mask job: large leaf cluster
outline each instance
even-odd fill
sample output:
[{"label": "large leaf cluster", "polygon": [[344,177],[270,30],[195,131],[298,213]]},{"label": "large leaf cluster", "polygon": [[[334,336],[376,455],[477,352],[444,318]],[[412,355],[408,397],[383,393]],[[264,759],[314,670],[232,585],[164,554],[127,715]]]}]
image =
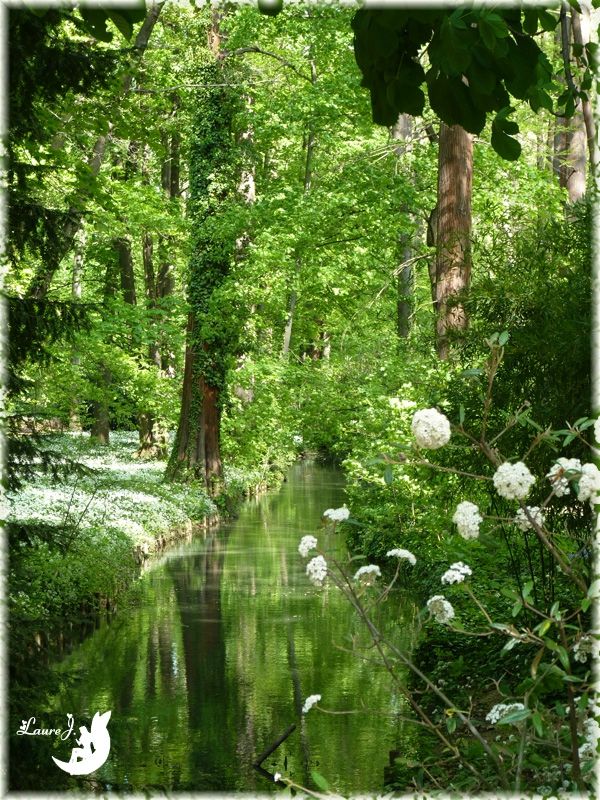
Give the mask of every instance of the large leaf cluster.
[{"label": "large leaf cluster", "polygon": [[[431,109],[448,125],[460,125],[472,134],[479,134],[485,126],[488,114],[493,114],[491,144],[503,158],[511,160],[518,158],[521,148],[514,136],[518,131],[518,125],[509,119],[512,99],[525,100],[535,112],[542,107],[552,110],[552,67],[534,37],[538,30],[554,30],[559,18],[543,9],[460,7],[453,10],[400,8],[360,9],[353,18],[355,56],[363,75],[362,85],[370,90],[374,122],[388,126],[394,125],[400,112],[420,117],[425,107],[425,87]],[[429,67],[423,66],[425,53]]]}]

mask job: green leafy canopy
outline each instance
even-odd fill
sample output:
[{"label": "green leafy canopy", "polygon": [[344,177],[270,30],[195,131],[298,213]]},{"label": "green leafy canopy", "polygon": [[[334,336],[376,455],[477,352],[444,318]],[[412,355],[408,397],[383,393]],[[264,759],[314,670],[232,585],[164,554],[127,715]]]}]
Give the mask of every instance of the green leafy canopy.
[{"label": "green leafy canopy", "polygon": [[[558,22],[558,14],[539,8],[520,8],[460,7],[453,10],[401,8],[360,9],[353,18],[355,57],[363,75],[362,83],[371,93],[373,119],[377,124],[392,126],[402,112],[416,117],[422,114],[425,103],[424,83],[432,110],[448,125],[459,125],[473,134],[481,134],[489,114],[494,113],[491,142],[495,151],[508,161],[520,157],[521,146],[514,136],[519,130],[516,123],[507,119],[512,110],[511,99],[525,100],[535,112],[542,107],[552,110],[552,66],[534,38],[536,32],[553,30]],[[424,54],[429,66],[426,72],[420,61]]]}]

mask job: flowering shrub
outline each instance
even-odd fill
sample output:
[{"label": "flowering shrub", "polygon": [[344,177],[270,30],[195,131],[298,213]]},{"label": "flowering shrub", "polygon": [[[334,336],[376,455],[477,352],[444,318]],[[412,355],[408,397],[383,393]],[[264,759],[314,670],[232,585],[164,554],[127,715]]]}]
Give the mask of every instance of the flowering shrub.
[{"label": "flowering shrub", "polygon": [[[433,786],[440,787],[440,750],[449,761],[457,760],[469,772],[470,788],[520,791],[525,783],[534,787],[583,790],[590,785],[593,760],[600,738],[594,685],[589,664],[600,648],[598,633],[590,631],[589,608],[598,591],[589,570],[590,534],[579,539],[579,550],[573,553],[565,522],[567,509],[555,503],[570,493],[572,485],[579,502],[592,507],[600,502],[600,472],[595,464],[562,457],[544,466],[550,487],[545,490],[525,461],[546,440],[555,446],[577,437],[585,444],[584,431],[593,424],[597,436],[599,423],[584,418],[566,431],[538,430],[526,456],[509,461],[498,449],[498,440],[522,419],[521,411],[503,417],[503,427],[489,434],[494,379],[504,351],[497,338],[491,340],[481,430],[476,433],[464,426],[464,410],[452,428],[454,451],[462,438],[488,462],[487,475],[422,461],[420,449],[441,449],[451,438],[448,418],[431,408],[415,412],[410,425],[417,448],[411,458],[404,447],[398,459],[387,456],[380,459],[392,473],[387,485],[414,467],[443,470],[450,482],[456,475],[478,484],[477,499],[485,497],[480,487],[489,487],[488,502],[494,513],[485,512],[486,505],[466,498],[457,504],[452,519],[465,543],[480,560],[487,542],[499,553],[497,538],[490,536],[500,531],[510,558],[514,558],[513,540],[532,541],[527,561],[497,590],[495,581],[483,581],[483,571],[457,559],[438,579],[451,595],[434,594],[427,599],[419,618],[430,628],[437,625],[454,642],[472,637],[500,656],[509,654],[517,668],[514,674],[500,665],[499,678],[491,682],[485,705],[477,693],[457,702],[442,680],[427,674],[392,633],[379,629],[371,612],[389,596],[403,562],[418,563],[411,551],[397,546],[387,550],[386,555],[397,563],[394,576],[381,587],[382,569],[377,563],[360,566],[352,581],[344,566],[333,561],[328,565],[321,550],[307,574],[320,587],[326,571],[329,586],[344,592],[364,624],[381,668],[390,672],[414,713],[414,719],[439,745],[421,763]],[[551,578],[552,592],[537,573],[538,563]],[[558,754],[558,773],[547,761]],[[534,492],[537,505],[526,505],[524,501]],[[499,733],[491,735],[489,726],[499,726]],[[523,578],[524,567],[530,571],[531,579]],[[497,701],[490,708],[489,691]],[[443,714],[431,705],[441,703]],[[391,407],[401,414],[399,402]],[[503,734],[504,727],[518,732]],[[403,669],[412,677],[407,682]]]}]

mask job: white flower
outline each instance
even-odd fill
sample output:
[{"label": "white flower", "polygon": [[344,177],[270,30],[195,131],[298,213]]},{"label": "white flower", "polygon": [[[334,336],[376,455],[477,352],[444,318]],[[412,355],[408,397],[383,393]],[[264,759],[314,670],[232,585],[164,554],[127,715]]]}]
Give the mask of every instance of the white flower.
[{"label": "white flower", "polygon": [[483,519],[476,504],[466,501],[462,501],[458,505],[454,514],[452,520],[457,526],[460,535],[465,539],[473,539],[479,537],[479,526]]},{"label": "white flower", "polygon": [[594,424],[594,438],[596,443],[600,443],[600,418],[597,418]]},{"label": "white flower", "polygon": [[596,719],[590,717],[583,722],[584,735],[585,741],[579,748],[579,755],[581,759],[596,759],[597,753],[598,743],[600,739],[600,726]]},{"label": "white flower", "polygon": [[450,439],[451,433],[450,424],[448,419],[434,408],[418,410],[413,416],[411,428],[418,446],[425,449],[437,449],[447,444]]},{"label": "white flower", "polygon": [[600,471],[596,465],[592,463],[584,463],[581,468],[581,476],[579,477],[578,496],[578,500],[582,501],[589,500],[592,505],[598,501],[598,494],[600,494]]},{"label": "white flower", "polygon": [[309,710],[321,700],[321,694],[316,694],[308,696],[305,701],[302,709],[302,713],[306,714]]},{"label": "white flower", "polygon": [[574,659],[581,663],[586,663],[589,655],[593,654],[595,650],[597,650],[598,646],[597,642],[589,635],[585,634],[574,644],[573,649]]},{"label": "white flower", "polygon": [[396,557],[399,559],[405,559],[409,561],[412,565],[416,565],[416,557],[409,551],[405,549],[398,548],[394,548],[385,554],[389,557]]},{"label": "white flower", "polygon": [[306,558],[311,550],[316,549],[317,545],[317,540],[313,535],[307,535],[302,537],[298,549],[298,551],[302,557]]},{"label": "white flower", "polygon": [[517,512],[514,521],[518,528],[523,531],[534,528],[527,516],[526,511],[528,512],[530,517],[534,520],[537,525],[542,526],[544,522],[544,513],[538,506],[531,507],[527,506],[526,510],[521,508]]},{"label": "white flower", "polygon": [[500,496],[510,500],[515,499],[524,499],[528,494],[535,480],[535,478],[524,463],[519,461],[514,464],[506,462],[499,466],[493,477],[493,482],[497,491]]},{"label": "white flower", "polygon": [[294,445],[299,446],[303,444],[303,437],[300,435],[294,435],[293,438],[292,436]]},{"label": "white flower", "polygon": [[430,598],[427,602],[427,607],[431,614],[435,617],[436,621],[442,624],[448,623],[455,615],[452,605],[441,595],[437,595]]},{"label": "white flower", "polygon": [[350,514],[349,509],[345,505],[340,508],[336,509],[327,509],[323,514],[323,516],[335,522],[348,520]]},{"label": "white flower", "polygon": [[581,472],[581,463],[579,459],[575,458],[568,459],[561,456],[554,464],[546,476],[552,485],[555,494],[560,497],[570,493],[569,481],[576,477],[576,473]]},{"label": "white flower", "polygon": [[318,555],[308,562],[306,569],[306,573],[312,583],[317,586],[322,586],[327,574],[327,563],[325,559],[322,555]]},{"label": "white flower", "polygon": [[472,571],[470,567],[462,562],[456,562],[442,575],[441,582],[444,584],[462,583],[466,577],[472,575]]},{"label": "white flower", "polygon": [[494,705],[487,715],[485,719],[491,723],[495,724],[500,721],[512,711],[522,710],[526,707],[522,703],[518,702],[516,703],[504,704],[502,703]]},{"label": "white flower", "polygon": [[281,778],[282,777],[281,773],[277,772],[276,772],[273,777],[273,781],[276,782],[278,782]]},{"label": "white flower", "polygon": [[354,576],[354,580],[364,580],[364,582],[371,582],[377,577],[381,577],[381,571],[378,565],[365,565],[358,569]]}]

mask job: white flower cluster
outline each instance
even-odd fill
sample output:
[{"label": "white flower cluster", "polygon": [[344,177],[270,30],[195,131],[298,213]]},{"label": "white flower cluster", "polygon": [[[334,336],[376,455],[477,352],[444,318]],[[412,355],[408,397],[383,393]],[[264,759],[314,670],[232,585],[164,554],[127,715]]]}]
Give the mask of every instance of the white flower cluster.
[{"label": "white flower cluster", "polygon": [[590,655],[594,654],[598,649],[598,642],[593,637],[588,634],[584,634],[573,646],[573,653],[575,661],[582,663],[586,663]]},{"label": "white flower cluster", "polygon": [[435,617],[436,621],[442,624],[447,624],[455,615],[454,609],[449,601],[447,601],[443,595],[437,595],[430,598],[427,602],[427,607],[431,614]]},{"label": "white flower cluster", "polygon": [[302,557],[306,558],[311,550],[316,549],[317,545],[317,540],[314,536],[310,535],[302,536],[298,549],[298,551]]},{"label": "white flower cluster", "polygon": [[450,566],[450,567],[442,576],[440,581],[444,584],[462,583],[466,577],[472,575],[472,571],[470,567],[462,562],[456,562]]},{"label": "white flower cluster", "polygon": [[416,557],[409,551],[405,549],[399,548],[395,548],[385,553],[389,557],[395,557],[399,559],[404,559],[409,561],[412,565],[416,565]]},{"label": "white flower cluster", "polygon": [[420,410],[415,413],[412,420],[411,429],[418,446],[424,449],[438,449],[449,442],[451,434],[450,424],[448,419],[434,408]]},{"label": "white flower cluster", "polygon": [[454,514],[452,520],[457,526],[459,534],[465,539],[473,539],[479,537],[479,527],[483,519],[476,504],[466,501],[462,501],[458,505]]},{"label": "white flower cluster", "polygon": [[526,497],[535,481],[535,478],[524,463],[520,461],[513,464],[506,462],[500,465],[493,476],[494,487],[500,496],[510,500],[516,499],[520,500]]},{"label": "white flower cluster", "polygon": [[322,699],[320,694],[314,694],[316,695],[311,695],[307,697],[305,701],[301,712],[305,714]]},{"label": "white flower cluster", "polygon": [[600,502],[600,471],[596,465],[592,463],[584,463],[581,468],[581,474],[579,478],[578,493],[578,500],[582,502],[589,500],[592,507],[598,502]]},{"label": "white flower cluster", "polygon": [[299,446],[303,444],[303,437],[300,435],[295,435],[291,438],[293,438],[293,443],[295,446]]},{"label": "white flower cluster", "polygon": [[546,476],[552,485],[555,494],[559,497],[566,495],[570,493],[569,481],[576,477],[581,470],[581,461],[576,458],[569,459],[561,457],[554,464]]},{"label": "white flower cluster", "polygon": [[360,580],[366,583],[372,583],[374,579],[381,576],[381,571],[378,565],[365,565],[358,569],[354,576],[354,580]]},{"label": "white flower cluster", "polygon": [[347,520],[350,514],[349,509],[345,505],[340,508],[336,509],[327,509],[322,515],[334,522],[338,522]]},{"label": "white flower cluster", "polygon": [[495,724],[500,721],[512,711],[523,710],[525,707],[521,702],[507,704],[501,703],[493,706],[486,716],[486,720],[493,724]]},{"label": "white flower cluster", "polygon": [[327,563],[325,559],[322,555],[318,555],[309,561],[306,568],[306,573],[310,581],[316,586],[321,587],[327,575]]},{"label": "white flower cluster", "polygon": [[594,438],[596,443],[600,444],[600,418],[597,418],[594,424]]},{"label": "white flower cluster", "polygon": [[596,760],[597,754],[598,744],[600,740],[600,726],[595,718],[590,717],[583,722],[583,733],[585,741],[578,749],[580,759]]},{"label": "white flower cluster", "polygon": [[544,520],[544,512],[539,507],[535,506],[531,507],[527,506],[525,511],[525,509],[520,508],[517,512],[514,521],[518,528],[524,532],[533,528],[533,526],[526,513],[526,511],[538,526],[543,526]]}]

